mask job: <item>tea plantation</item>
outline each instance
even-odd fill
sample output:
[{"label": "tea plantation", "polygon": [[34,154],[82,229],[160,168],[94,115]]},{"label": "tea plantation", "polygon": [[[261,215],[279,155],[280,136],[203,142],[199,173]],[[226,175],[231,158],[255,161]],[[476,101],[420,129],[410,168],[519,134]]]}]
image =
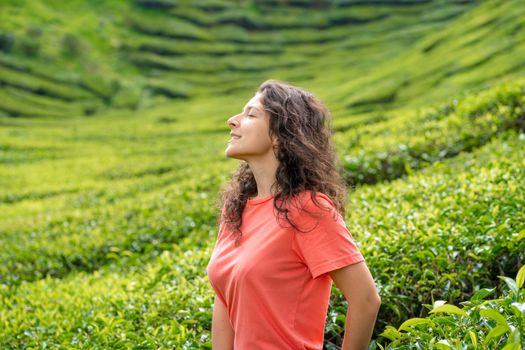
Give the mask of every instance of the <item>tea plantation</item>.
[{"label": "tea plantation", "polygon": [[[0,349],[210,349],[213,293],[205,271],[217,237],[217,193],[240,163],[223,155],[230,132],[225,120],[240,111],[264,79],[279,79],[305,88],[317,95],[332,112],[333,139],[349,190],[345,219],[375,279],[382,301],[370,349],[525,349],[525,7],[521,1],[388,0],[374,1],[334,0],[200,1],[170,0],[8,1],[0,3]],[[340,349],[343,340],[347,302],[334,284],[326,320],[325,349]]]}]

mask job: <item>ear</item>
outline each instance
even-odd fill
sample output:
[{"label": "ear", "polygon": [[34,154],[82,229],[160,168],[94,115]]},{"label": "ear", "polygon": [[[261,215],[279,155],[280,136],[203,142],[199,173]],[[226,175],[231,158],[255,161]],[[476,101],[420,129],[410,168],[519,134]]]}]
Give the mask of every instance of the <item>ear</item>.
[{"label": "ear", "polygon": [[279,141],[277,137],[273,137],[272,140],[272,145],[275,149],[276,148],[279,146]]}]

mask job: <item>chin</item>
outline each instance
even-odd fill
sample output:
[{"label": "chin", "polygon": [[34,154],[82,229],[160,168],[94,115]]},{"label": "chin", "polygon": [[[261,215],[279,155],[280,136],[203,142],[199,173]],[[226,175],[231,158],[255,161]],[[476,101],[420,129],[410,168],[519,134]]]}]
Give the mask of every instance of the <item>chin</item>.
[{"label": "chin", "polygon": [[225,152],[225,156],[229,158],[232,158],[239,159],[237,158],[235,153],[229,150],[226,150]]},{"label": "chin", "polygon": [[225,154],[227,158],[235,159],[240,160],[245,160],[245,158],[238,154],[232,153],[230,153],[226,152]]}]

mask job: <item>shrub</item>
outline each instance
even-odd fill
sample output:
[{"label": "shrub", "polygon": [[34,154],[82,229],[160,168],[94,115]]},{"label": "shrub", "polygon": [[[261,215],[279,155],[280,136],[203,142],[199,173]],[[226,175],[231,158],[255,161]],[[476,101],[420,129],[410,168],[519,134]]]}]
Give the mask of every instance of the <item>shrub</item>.
[{"label": "shrub", "polygon": [[464,151],[470,151],[485,144],[496,135],[510,129],[525,130],[525,81],[518,81],[500,85],[458,100],[453,100],[440,106],[434,107],[416,116],[409,115],[396,117],[384,122],[353,130],[338,137],[342,140],[346,140],[350,147],[343,151],[342,161],[345,172],[345,178],[348,184],[372,184],[382,181],[393,180],[441,160],[455,156]]},{"label": "shrub", "polygon": [[434,302],[433,306],[425,305],[430,311],[430,315],[425,318],[412,318],[407,320],[397,329],[389,325],[381,335],[392,341],[385,347],[378,345],[382,349],[492,349],[503,349],[508,350],[525,348],[525,291],[523,287],[525,278],[525,266],[522,266],[514,280],[508,277],[499,276],[505,283],[505,289],[499,298],[484,300],[497,288],[485,288],[478,290],[468,301],[460,303],[465,307],[461,308],[440,300]]}]

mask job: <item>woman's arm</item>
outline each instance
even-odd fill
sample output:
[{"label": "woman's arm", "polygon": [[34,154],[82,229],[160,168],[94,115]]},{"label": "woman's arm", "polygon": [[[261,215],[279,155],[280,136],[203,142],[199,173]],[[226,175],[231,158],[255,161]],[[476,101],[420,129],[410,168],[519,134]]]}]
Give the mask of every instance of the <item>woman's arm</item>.
[{"label": "woman's arm", "polygon": [[215,350],[232,350],[234,342],[234,334],[225,305],[215,296],[213,311],[212,324],[212,348]]},{"label": "woman's arm", "polygon": [[345,335],[342,346],[342,350],[356,350],[367,349],[371,338],[379,308],[381,304],[381,299],[377,292],[374,281],[365,262],[361,262],[328,272],[336,285],[341,291],[348,302],[348,306],[345,330]]}]

